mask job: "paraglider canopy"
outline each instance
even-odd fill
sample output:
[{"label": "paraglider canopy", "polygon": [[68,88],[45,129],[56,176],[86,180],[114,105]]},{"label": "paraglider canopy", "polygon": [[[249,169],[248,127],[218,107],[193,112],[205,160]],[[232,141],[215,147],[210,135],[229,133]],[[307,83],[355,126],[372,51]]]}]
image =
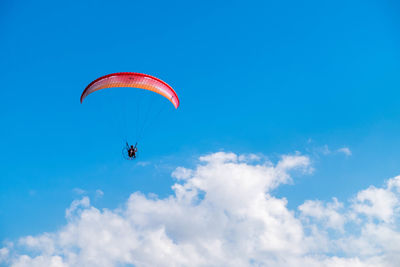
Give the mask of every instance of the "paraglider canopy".
[{"label": "paraglider canopy", "polygon": [[81,96],[80,100],[81,104],[85,98],[90,94],[96,91],[103,89],[117,87],[129,87],[138,88],[146,90],[152,91],[163,96],[169,100],[173,104],[175,108],[178,108],[180,102],[176,93],[168,84],[161,80],[155,77],[145,74],[130,72],[123,72],[119,73],[115,73],[106,75],[99,78],[93,81],[86,87]]}]

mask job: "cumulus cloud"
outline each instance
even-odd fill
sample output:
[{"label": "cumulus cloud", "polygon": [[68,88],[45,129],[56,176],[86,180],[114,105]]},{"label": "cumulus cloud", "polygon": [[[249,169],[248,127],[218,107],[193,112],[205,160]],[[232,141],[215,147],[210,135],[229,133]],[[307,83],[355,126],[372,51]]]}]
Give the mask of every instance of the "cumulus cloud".
[{"label": "cumulus cloud", "polygon": [[20,238],[15,244],[8,244],[0,250],[0,260],[13,267],[36,266],[189,266],[370,266],[400,266],[400,236],[398,220],[400,176],[390,179],[382,188],[370,187],[360,192],[349,202],[341,202],[334,197],[331,201],[307,200],[295,210],[287,208],[287,199],[273,196],[273,190],[280,185],[292,182],[294,174],[308,174],[313,171],[309,157],[299,154],[282,156],[277,163],[263,160],[258,156],[219,152],[200,157],[198,165],[193,168],[178,167],[171,175],[177,180],[173,187],[174,193],[166,198],[159,198],[153,194],[147,196],[139,192],[133,193],[122,207],[114,210],[100,210],[91,205],[88,196],[73,202],[66,212],[67,224],[58,231]]},{"label": "cumulus cloud", "polygon": [[329,203],[324,203],[321,201],[316,201],[308,200],[298,208],[301,213],[302,217],[307,220],[314,219],[322,223],[321,225],[325,227],[339,230],[343,231],[345,222],[346,222],[346,217],[339,211],[343,208],[343,204],[338,202],[337,198],[333,198],[333,201]]},{"label": "cumulus cloud", "polygon": [[397,197],[394,193],[387,190],[387,188],[376,188],[373,186],[369,187],[369,188],[358,193],[354,201],[353,207],[355,211],[359,214],[367,216],[369,218],[374,219],[381,220],[385,222],[391,222],[394,218],[394,214],[395,210],[399,205],[399,201]]},{"label": "cumulus cloud", "polygon": [[3,248],[1,248],[0,251],[0,262],[4,261],[8,258],[9,254],[9,249],[5,247]]}]

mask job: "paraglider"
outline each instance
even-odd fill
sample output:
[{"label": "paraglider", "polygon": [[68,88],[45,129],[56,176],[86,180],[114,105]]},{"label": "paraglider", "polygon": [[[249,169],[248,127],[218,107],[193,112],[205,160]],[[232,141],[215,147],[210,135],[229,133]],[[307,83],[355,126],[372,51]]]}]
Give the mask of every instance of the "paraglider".
[{"label": "paraglider", "polygon": [[161,80],[155,77],[148,75],[139,73],[129,72],[123,72],[119,73],[109,74],[101,77],[93,81],[86,87],[81,96],[80,100],[81,104],[85,98],[90,94],[96,91],[103,89],[117,87],[127,87],[138,88],[146,90],[152,91],[165,97],[173,104],[176,109],[178,108],[180,103],[177,95],[175,91],[168,84]]},{"label": "paraglider", "polygon": [[[155,77],[146,74],[130,72],[122,72],[120,73],[115,73],[106,75],[99,78],[91,82],[84,90],[81,95],[80,102],[83,103],[84,99],[90,94],[96,91],[108,88],[122,87],[126,87],[135,88],[151,91],[166,98],[174,105],[175,109],[179,108],[180,103],[179,99],[176,93],[173,88],[163,81]],[[128,142],[126,140],[126,147],[124,147],[123,152],[124,158],[129,159],[135,159],[137,151],[137,144],[129,146]],[[134,126],[138,127],[137,125]]]},{"label": "paraglider", "polygon": [[[123,152],[123,154],[126,159],[134,159],[136,158],[136,154],[138,150],[137,148],[137,144],[136,142],[135,146],[131,145],[129,146],[128,142],[126,142],[126,146]],[[125,157],[126,153],[128,157],[127,158]]]}]

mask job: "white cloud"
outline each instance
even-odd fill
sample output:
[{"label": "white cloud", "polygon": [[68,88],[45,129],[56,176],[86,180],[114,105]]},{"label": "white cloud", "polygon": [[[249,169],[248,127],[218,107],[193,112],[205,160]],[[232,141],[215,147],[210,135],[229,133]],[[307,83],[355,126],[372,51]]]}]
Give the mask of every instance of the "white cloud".
[{"label": "white cloud", "polygon": [[343,147],[336,149],[331,149],[328,145],[324,144],[326,145],[313,147],[312,148],[308,150],[312,152],[316,155],[322,155],[326,156],[336,154],[343,154],[347,157],[352,155],[351,149],[347,147]]},{"label": "white cloud", "polygon": [[80,195],[82,195],[87,193],[86,190],[84,190],[80,188],[75,188],[72,190],[75,194]]},{"label": "white cloud", "polygon": [[174,194],[162,199],[153,194],[146,196],[139,192],[133,193],[122,208],[114,210],[100,210],[92,206],[87,196],[73,202],[66,212],[67,224],[57,232],[24,237],[13,245],[9,244],[0,250],[0,260],[14,267],[35,266],[197,266],[349,266],[400,266],[400,235],[397,214],[399,203],[400,177],[389,179],[383,188],[371,187],[358,193],[350,203],[339,202],[336,198],[327,203],[317,200],[307,200],[295,211],[288,208],[286,199],[273,196],[272,190],[282,184],[292,181],[290,174],[295,170],[305,173],[313,171],[309,157],[299,154],[282,156],[276,164],[256,158],[221,152],[201,157],[199,165],[191,169],[179,167],[172,174],[178,180],[173,187]]},{"label": "white cloud", "polygon": [[256,162],[261,160],[261,156],[254,154],[243,154],[238,157],[239,161],[244,162]]},{"label": "white cloud", "polygon": [[42,266],[51,267],[65,267],[69,266],[68,264],[64,263],[62,257],[58,256],[43,256],[41,255],[36,257],[32,259],[32,258],[26,255],[22,255],[14,262],[13,262],[12,266],[19,267],[29,266],[30,267],[44,267]]},{"label": "white cloud", "polygon": [[373,218],[387,222],[394,220],[394,213],[397,207],[399,207],[399,201],[398,196],[394,193],[388,190],[388,188],[376,188],[372,186],[367,189],[359,192],[354,200],[353,208],[358,214],[365,215],[369,218],[373,219]]},{"label": "white cloud", "polygon": [[145,167],[151,164],[151,162],[147,161],[140,161],[135,164],[138,166]]},{"label": "white cloud", "polygon": [[89,207],[90,205],[90,201],[88,197],[86,196],[79,200],[74,200],[70,206],[66,211],[66,218],[68,218],[72,217],[74,213],[81,209],[78,208],[84,209]]},{"label": "white cloud", "polygon": [[200,157],[200,161],[207,162],[215,164],[227,162],[235,162],[238,160],[238,156],[237,155],[233,153],[232,153],[219,152],[215,153]]},{"label": "white cloud", "polygon": [[279,161],[276,167],[284,171],[289,171],[292,169],[299,169],[305,172],[311,172],[313,168],[310,168],[310,162],[311,164],[309,157],[297,154],[295,155],[283,155],[281,161]]},{"label": "white cloud", "polygon": [[0,248],[0,264],[3,260],[4,262],[9,256],[9,249],[5,247],[4,248]]},{"label": "white cloud", "polygon": [[320,148],[321,152],[323,155],[327,155],[331,153],[330,149],[329,149],[328,145],[324,145],[324,146]]},{"label": "white cloud", "polygon": [[387,189],[391,191],[393,190],[394,191],[398,193],[399,191],[400,193],[400,176],[396,176],[398,177],[395,177],[391,179],[387,182]]},{"label": "white cloud", "polygon": [[304,204],[300,205],[298,209],[301,211],[303,218],[313,218],[323,223],[322,225],[330,228],[339,230],[343,231],[345,222],[346,222],[346,217],[339,210],[343,208],[343,204],[338,202],[337,198],[333,198],[333,202],[324,204],[322,201],[315,201],[307,200]]},{"label": "white cloud", "polygon": [[100,198],[103,197],[104,193],[102,190],[98,189],[96,191],[96,198]]},{"label": "white cloud", "polygon": [[351,156],[352,154],[351,150],[347,147],[343,147],[338,149],[337,150],[338,153],[342,153],[347,156]]},{"label": "white cloud", "polygon": [[188,179],[192,176],[193,172],[192,170],[186,168],[180,167],[178,167],[172,174],[173,177],[179,180],[184,180]]}]

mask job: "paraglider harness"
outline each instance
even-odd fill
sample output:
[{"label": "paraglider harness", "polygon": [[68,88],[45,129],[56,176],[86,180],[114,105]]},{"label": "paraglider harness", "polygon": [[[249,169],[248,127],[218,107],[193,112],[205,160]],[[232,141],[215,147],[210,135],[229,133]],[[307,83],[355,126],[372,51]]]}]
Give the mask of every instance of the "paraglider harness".
[{"label": "paraglider harness", "polygon": [[136,157],[137,148],[137,144],[136,142],[135,146],[129,146],[128,142],[126,142],[126,145],[123,150],[123,155],[125,159],[130,160],[135,159]]}]

